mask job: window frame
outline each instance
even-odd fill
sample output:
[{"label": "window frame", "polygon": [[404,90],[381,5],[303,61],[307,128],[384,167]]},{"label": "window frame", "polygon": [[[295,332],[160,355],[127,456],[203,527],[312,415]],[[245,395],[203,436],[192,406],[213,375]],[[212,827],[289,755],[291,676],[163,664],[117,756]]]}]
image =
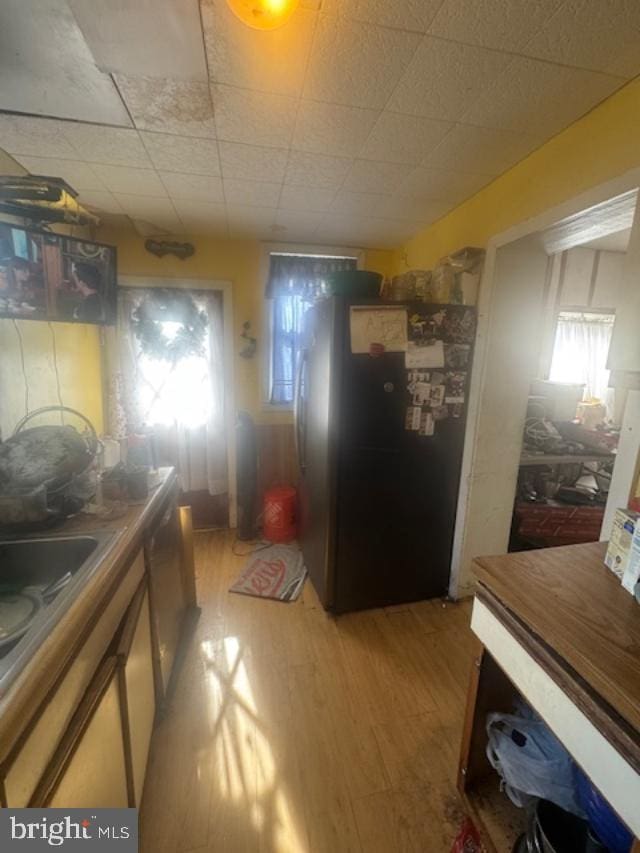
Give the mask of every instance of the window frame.
[{"label": "window frame", "polygon": [[261,398],[261,411],[291,415],[294,407],[293,403],[275,403],[271,401],[274,329],[274,300],[264,296],[269,274],[270,256],[274,254],[344,258],[355,258],[357,269],[363,269],[365,249],[342,246],[332,246],[305,244],[269,243],[263,245],[261,261],[262,303],[262,311],[261,326],[264,344],[260,347]]}]

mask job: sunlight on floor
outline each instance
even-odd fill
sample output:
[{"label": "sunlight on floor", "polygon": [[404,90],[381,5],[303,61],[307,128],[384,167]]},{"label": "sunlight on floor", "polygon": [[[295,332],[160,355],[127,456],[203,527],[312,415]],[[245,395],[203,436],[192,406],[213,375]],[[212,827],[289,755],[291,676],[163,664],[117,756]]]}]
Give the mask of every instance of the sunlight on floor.
[{"label": "sunlight on floor", "polygon": [[207,668],[206,684],[214,761],[214,781],[221,795],[230,803],[243,810],[246,817],[265,839],[270,839],[269,849],[290,853],[308,853],[308,844],[298,828],[304,821],[304,815],[298,816],[292,806],[282,783],[282,769],[278,767],[265,723],[261,720],[243,656],[244,651],[237,636],[227,636],[219,643],[201,641],[201,648]]}]

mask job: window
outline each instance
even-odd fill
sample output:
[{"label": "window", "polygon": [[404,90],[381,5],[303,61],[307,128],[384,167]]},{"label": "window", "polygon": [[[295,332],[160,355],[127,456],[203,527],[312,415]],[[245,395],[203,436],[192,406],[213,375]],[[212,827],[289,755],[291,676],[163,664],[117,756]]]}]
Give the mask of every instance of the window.
[{"label": "window", "polygon": [[268,399],[272,405],[291,406],[294,399],[297,363],[302,341],[305,313],[317,299],[325,297],[327,292],[326,278],[333,273],[357,268],[357,258],[344,256],[289,254],[271,253],[270,258],[270,268],[266,294],[269,302],[271,328]]},{"label": "window", "polygon": [[[185,357],[174,363],[140,352],[137,363],[138,384],[137,388],[138,404],[143,422],[152,425],[169,426],[177,422],[187,427],[198,427],[204,425],[209,419],[213,403],[209,373],[209,335],[206,336],[204,354]],[[161,324],[162,333],[170,340],[181,327],[179,323],[168,321]]]},{"label": "window", "polygon": [[608,353],[615,315],[609,313],[560,311],[558,318],[549,379],[553,381],[572,383],[585,384],[585,399],[596,398],[607,406],[609,394],[609,372],[606,367]]},{"label": "window", "polygon": [[294,398],[296,365],[301,342],[304,314],[314,301],[294,292],[278,294],[272,301],[272,324],[271,381],[270,402],[274,404],[292,404]]}]

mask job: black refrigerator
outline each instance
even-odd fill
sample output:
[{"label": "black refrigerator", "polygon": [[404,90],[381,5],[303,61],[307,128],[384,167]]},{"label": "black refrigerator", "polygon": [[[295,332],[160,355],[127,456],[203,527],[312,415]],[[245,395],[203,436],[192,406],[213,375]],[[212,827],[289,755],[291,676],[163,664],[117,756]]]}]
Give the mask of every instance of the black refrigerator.
[{"label": "black refrigerator", "polygon": [[447,595],[476,324],[476,309],[463,305],[403,304],[335,296],[319,302],[305,314],[303,344],[299,357],[295,399],[295,433],[299,470],[300,541],[309,576],[325,609],[338,613]]}]

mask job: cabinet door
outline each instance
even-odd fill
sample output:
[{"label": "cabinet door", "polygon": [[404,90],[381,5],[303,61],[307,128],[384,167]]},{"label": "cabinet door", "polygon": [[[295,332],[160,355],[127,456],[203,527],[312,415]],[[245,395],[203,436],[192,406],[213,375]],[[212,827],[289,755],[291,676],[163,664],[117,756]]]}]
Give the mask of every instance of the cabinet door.
[{"label": "cabinet door", "polygon": [[142,795],[155,714],[155,698],[148,590],[146,582],[141,585],[129,609],[118,650],[120,683],[129,787],[130,807],[139,807]]},{"label": "cabinet door", "polygon": [[167,503],[147,543],[147,562],[149,573],[157,678],[159,682],[156,687],[159,700],[165,699],[186,610],[186,603],[182,577],[182,543],[177,501],[173,497]]},{"label": "cabinet door", "polygon": [[5,786],[8,805],[13,808],[26,807],[65,733],[115,634],[119,624],[144,575],[144,557],[140,550],[101,615],[97,616],[91,631],[61,682],[52,694],[15,755],[11,759],[6,773]]},{"label": "cabinet door", "polygon": [[106,659],[95,677],[45,777],[32,805],[62,808],[89,808],[128,807],[127,781],[116,658]]}]

